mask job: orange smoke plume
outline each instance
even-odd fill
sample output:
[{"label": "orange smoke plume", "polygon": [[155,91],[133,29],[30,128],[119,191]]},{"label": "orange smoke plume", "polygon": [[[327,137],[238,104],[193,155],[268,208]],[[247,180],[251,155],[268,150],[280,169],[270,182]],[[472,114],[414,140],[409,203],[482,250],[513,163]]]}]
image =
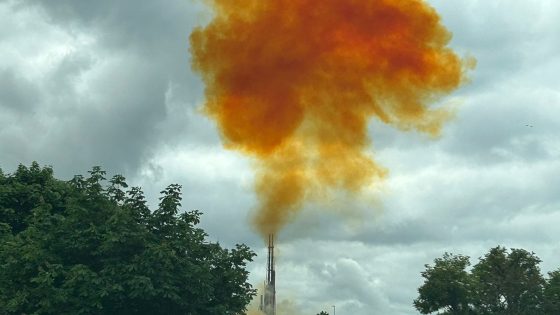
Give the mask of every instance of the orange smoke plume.
[{"label": "orange smoke plume", "polygon": [[260,199],[259,210],[254,218],[255,225],[262,235],[276,232],[292,219],[307,198],[319,197],[332,190],[355,192],[385,175],[386,171],[364,153],[370,142],[367,131],[368,122],[372,117],[406,130],[412,129],[436,135],[450,113],[443,109],[430,109],[429,105],[465,82],[465,63],[447,45],[451,36],[442,24],[438,15],[424,0],[206,0],[214,10],[214,19],[205,27],[196,29],[191,35],[192,67],[201,74],[206,85],[205,112],[217,122],[227,148],[238,150],[257,158],[256,190]]}]

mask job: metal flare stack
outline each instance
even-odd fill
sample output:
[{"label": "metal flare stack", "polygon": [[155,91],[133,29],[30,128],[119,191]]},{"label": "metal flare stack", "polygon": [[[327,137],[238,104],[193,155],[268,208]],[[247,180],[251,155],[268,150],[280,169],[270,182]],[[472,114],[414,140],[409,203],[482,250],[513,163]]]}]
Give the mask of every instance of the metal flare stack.
[{"label": "metal flare stack", "polygon": [[266,315],[275,315],[276,311],[275,286],[275,277],[274,254],[274,235],[270,233],[269,237],[268,248],[267,269],[267,273],[266,280],[264,286],[264,293],[261,297],[260,306],[260,310]]}]

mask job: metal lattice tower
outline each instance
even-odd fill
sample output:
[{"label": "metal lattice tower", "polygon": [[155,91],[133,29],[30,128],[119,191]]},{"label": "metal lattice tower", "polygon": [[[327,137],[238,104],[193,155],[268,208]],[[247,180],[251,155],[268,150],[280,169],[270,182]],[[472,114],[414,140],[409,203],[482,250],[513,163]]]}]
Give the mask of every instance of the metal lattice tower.
[{"label": "metal lattice tower", "polygon": [[276,315],[276,307],[275,284],[275,276],[274,253],[274,234],[269,234],[268,245],[267,270],[266,280],[264,286],[264,295],[261,296],[260,310],[266,315]]}]

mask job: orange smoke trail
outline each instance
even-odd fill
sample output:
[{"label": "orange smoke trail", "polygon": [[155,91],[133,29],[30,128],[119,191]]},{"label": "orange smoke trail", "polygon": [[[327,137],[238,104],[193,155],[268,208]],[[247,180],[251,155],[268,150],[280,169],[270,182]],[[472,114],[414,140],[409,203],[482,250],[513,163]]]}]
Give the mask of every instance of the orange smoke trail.
[{"label": "orange smoke trail", "polygon": [[373,117],[406,130],[413,129],[436,135],[450,113],[444,109],[433,110],[427,106],[464,83],[465,64],[447,45],[451,37],[433,8],[420,0],[208,0],[215,13],[214,19],[206,27],[196,29],[191,35],[191,51],[193,58],[193,68],[201,74],[206,85],[205,112],[218,123],[226,147],[254,156],[258,159],[256,188],[260,201],[260,208],[253,221],[263,235],[276,232],[292,219],[307,198],[320,196],[333,188],[356,193],[364,186],[387,173],[363,152],[370,143],[367,133],[368,120]]}]

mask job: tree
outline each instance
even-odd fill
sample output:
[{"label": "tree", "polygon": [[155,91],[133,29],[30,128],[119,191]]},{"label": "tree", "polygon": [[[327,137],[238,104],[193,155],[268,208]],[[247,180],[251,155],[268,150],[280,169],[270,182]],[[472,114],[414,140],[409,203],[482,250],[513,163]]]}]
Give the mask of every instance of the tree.
[{"label": "tree", "polygon": [[247,281],[246,263],[252,260],[254,254],[246,245],[238,245],[231,250],[206,241],[207,234],[197,226],[202,212],[196,211],[180,213],[181,199],[181,185],[170,185],[164,190],[157,209],[149,211],[140,187],[128,189],[124,177],[118,175],[109,180],[110,185],[105,189],[105,172],[95,166],[86,178],[79,176],[68,182],[55,179],[51,167],[41,168],[34,162],[30,168],[20,165],[13,175],[0,173],[0,309],[0,314],[204,314],[242,314],[256,292]]},{"label": "tree", "polygon": [[470,264],[468,256],[456,255],[445,253],[442,257],[434,260],[434,265],[425,265],[426,270],[420,273],[424,279],[424,284],[418,289],[419,297],[414,302],[415,308],[423,314],[428,314],[442,311],[446,314],[469,314],[470,310],[470,291],[469,276],[466,269]]},{"label": "tree", "polygon": [[316,315],[329,315],[327,312],[323,311],[321,311],[321,312]]},{"label": "tree", "polygon": [[514,315],[521,314],[525,315],[536,314],[542,314],[542,295],[544,280],[540,272],[539,264],[541,260],[534,254],[522,249],[511,249],[509,254],[506,249],[498,246],[490,250],[474,267],[472,272],[476,288],[475,304],[480,314],[503,314]]},{"label": "tree", "polygon": [[59,212],[62,206],[61,202],[62,194],[66,191],[60,186],[64,183],[52,180],[52,168],[42,168],[34,161],[29,169],[21,164],[13,175],[8,176],[0,172],[0,222],[8,224],[13,232],[17,233],[25,229],[32,213],[32,209],[41,203],[48,204],[52,207],[53,212]]},{"label": "tree", "polygon": [[549,276],[545,283],[543,295],[544,295],[544,314],[551,315],[560,314],[560,268],[548,274]]}]

